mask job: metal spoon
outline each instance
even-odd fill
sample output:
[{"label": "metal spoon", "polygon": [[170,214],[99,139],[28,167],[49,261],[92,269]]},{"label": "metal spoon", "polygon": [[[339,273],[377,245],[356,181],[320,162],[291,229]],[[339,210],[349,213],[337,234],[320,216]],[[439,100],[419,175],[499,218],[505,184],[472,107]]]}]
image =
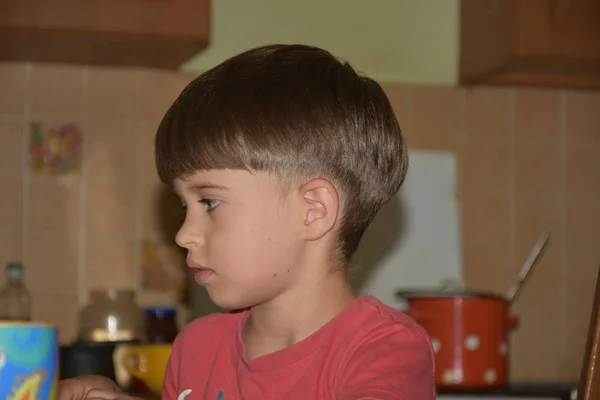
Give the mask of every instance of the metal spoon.
[{"label": "metal spoon", "polygon": [[511,287],[506,296],[510,304],[517,298],[523,284],[525,280],[530,273],[531,269],[538,259],[541,252],[548,240],[550,235],[549,232],[544,232],[539,238],[526,260],[517,277],[517,282]]}]

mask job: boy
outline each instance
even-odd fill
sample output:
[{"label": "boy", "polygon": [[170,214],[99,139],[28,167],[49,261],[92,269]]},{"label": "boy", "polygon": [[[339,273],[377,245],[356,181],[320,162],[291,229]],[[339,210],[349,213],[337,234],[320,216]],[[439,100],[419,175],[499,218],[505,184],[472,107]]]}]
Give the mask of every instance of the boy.
[{"label": "boy", "polygon": [[[411,319],[368,295],[356,299],[347,281],[347,267],[363,233],[380,208],[399,190],[407,170],[406,148],[388,99],[377,82],[361,76],[324,50],[304,45],[271,45],[244,52],[213,68],[190,83],[167,112],[156,134],[156,166],[162,181],[174,187],[187,213],[175,241],[188,251],[187,263],[199,285],[203,285],[216,305],[236,312],[206,316],[189,324],[176,339],[166,373],[162,399],[214,400],[247,399],[427,400],[435,398],[433,355],[426,333]],[[111,398],[117,396],[112,383],[93,376],[61,382],[60,399]]]}]

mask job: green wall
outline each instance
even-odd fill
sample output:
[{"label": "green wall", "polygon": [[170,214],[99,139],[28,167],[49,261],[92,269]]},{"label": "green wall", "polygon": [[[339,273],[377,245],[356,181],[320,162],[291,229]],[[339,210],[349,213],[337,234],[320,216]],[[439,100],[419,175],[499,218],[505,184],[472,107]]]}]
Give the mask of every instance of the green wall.
[{"label": "green wall", "polygon": [[198,72],[208,69],[230,56],[252,47],[270,43],[302,43],[320,46],[349,61],[356,69],[382,81],[430,84],[457,84],[458,32],[459,17],[458,0],[376,0],[368,2],[363,0],[304,0],[300,1],[284,0],[213,0],[211,43],[207,49],[182,66],[183,71]]}]

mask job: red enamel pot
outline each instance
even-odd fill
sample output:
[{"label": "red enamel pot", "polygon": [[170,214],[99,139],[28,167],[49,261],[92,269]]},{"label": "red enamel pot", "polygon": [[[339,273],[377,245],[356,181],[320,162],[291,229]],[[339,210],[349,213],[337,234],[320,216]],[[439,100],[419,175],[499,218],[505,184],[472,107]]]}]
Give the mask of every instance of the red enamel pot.
[{"label": "red enamel pot", "polygon": [[435,354],[436,372],[435,378],[438,389],[465,391],[470,390],[503,389],[508,384],[509,353],[509,333],[518,323],[518,318],[509,314],[509,300],[494,294],[454,290],[397,291],[398,296],[408,301],[409,308],[405,312],[418,322],[429,334]]}]

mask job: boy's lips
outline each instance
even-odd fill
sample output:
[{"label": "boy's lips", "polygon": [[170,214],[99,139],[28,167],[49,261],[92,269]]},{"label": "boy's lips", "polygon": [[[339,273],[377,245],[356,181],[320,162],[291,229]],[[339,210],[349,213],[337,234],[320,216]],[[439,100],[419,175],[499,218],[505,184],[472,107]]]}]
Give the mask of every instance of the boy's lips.
[{"label": "boy's lips", "polygon": [[186,263],[188,267],[193,271],[194,275],[194,279],[197,284],[202,285],[208,282],[209,279],[214,275],[214,271],[194,262],[191,260],[187,260]]},{"label": "boy's lips", "polygon": [[194,260],[188,259],[186,261],[186,266],[187,264],[188,268],[195,270],[196,269],[209,269],[204,266],[193,261]]}]

